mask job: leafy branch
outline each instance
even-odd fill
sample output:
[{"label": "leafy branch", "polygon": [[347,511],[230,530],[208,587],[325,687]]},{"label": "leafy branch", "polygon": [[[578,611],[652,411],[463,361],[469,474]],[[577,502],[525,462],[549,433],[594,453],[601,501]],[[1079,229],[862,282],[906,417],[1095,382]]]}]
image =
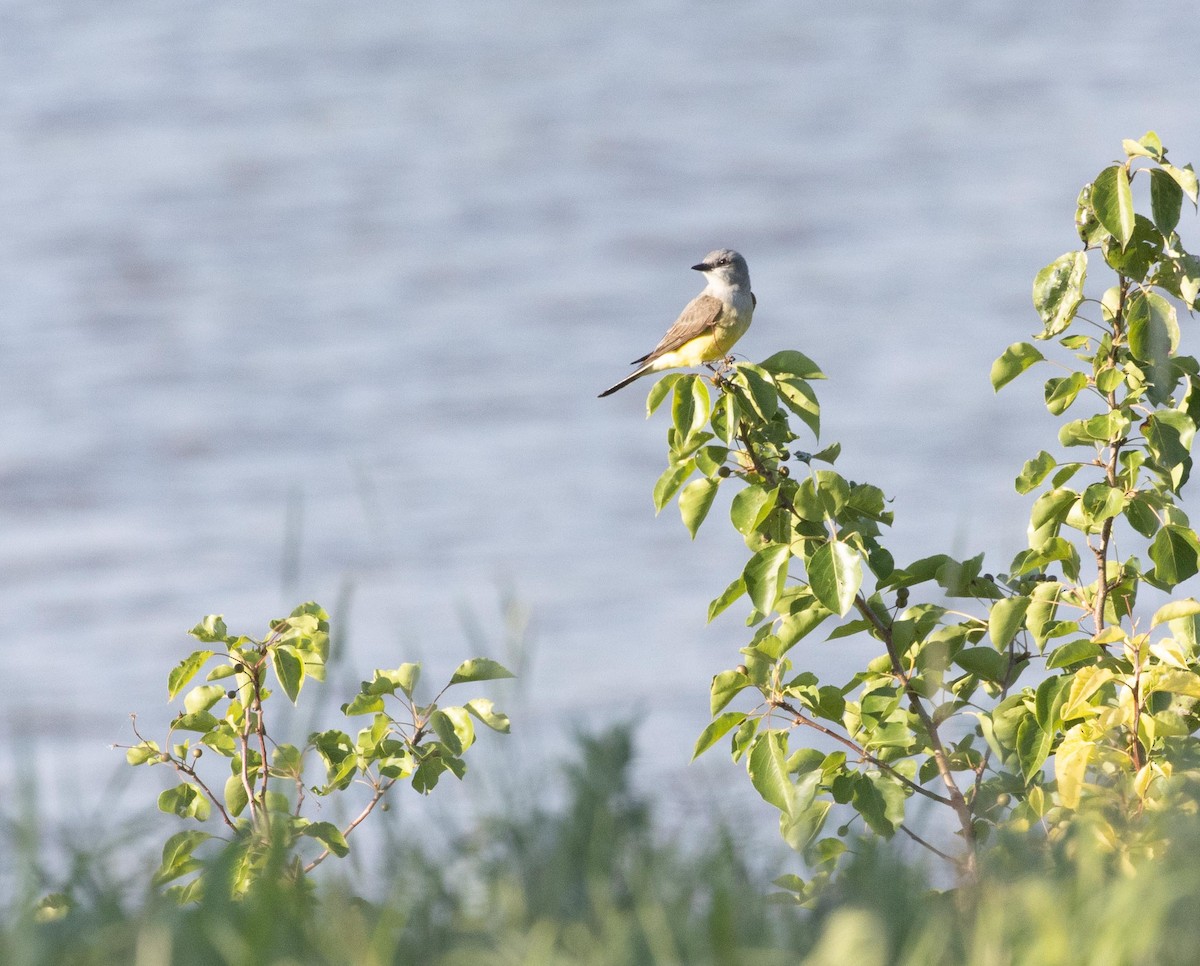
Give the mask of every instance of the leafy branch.
[{"label": "leafy branch", "polygon": [[[269,675],[295,705],[306,680],[324,681],[329,645],[328,616],[317,604],[308,602],[272,624],[263,640],[230,634],[221,617],[208,616],[189,633],[209,647],[192,652],[169,673],[168,699],[178,698],[204,667],[210,666],[203,684],[192,687],[183,696],[183,709],[171,723],[166,750],[140,733],[134,720],[135,745],[124,747],[129,765],[169,764],[183,781],[159,795],[159,808],[183,818],[206,822],[214,809],[243,854],[233,881],[233,893],[240,896],[270,867],[271,849],[280,847],[293,858],[288,864],[295,875],[308,875],[330,855],[345,856],[349,850],[347,839],[399,781],[408,781],[417,792],[429,794],[447,770],[460,779],[467,773],[463,754],[475,741],[473,719],[498,732],[508,733],[510,720],[487,699],[475,698],[458,707],[439,704],[449,687],[511,677],[510,671],[482,657],[463,662],[431,702],[421,706],[414,698],[421,665],[409,663],[392,670],[378,670],[342,710],[347,717],[370,715],[370,724],[353,737],[338,728],[311,734],[303,747],[276,741],[268,727]],[[215,836],[199,829],[187,829],[168,838],[155,882],[167,883],[192,875],[190,880],[169,890],[181,902],[198,898],[204,886],[203,864],[196,851]],[[306,791],[321,797],[348,790],[352,784],[365,784],[372,793],[357,815],[343,827],[305,817]],[[220,793],[197,767],[206,750],[227,761],[230,773]],[[313,751],[324,762],[326,777],[324,785],[307,786],[304,779],[305,758]],[[311,839],[323,848],[305,862],[303,845]],[[194,732],[195,739],[176,740],[176,732]]]},{"label": "leafy branch", "polygon": [[[779,352],[759,364],[740,363],[710,379],[680,372],[661,379],[649,393],[648,414],[670,401],[667,467],[653,488],[656,510],[677,496],[683,523],[694,537],[723,487],[733,487],[729,519],[750,552],[743,570],[709,606],[710,621],[745,596],[751,635],[736,668],[716,674],[711,687],[712,722],[696,742],[697,756],[728,735],[734,760],[745,759],[751,783],[780,813],[781,833],[819,873],[794,891],[805,902],[846,849],[839,838],[820,837],[831,810],[851,810],[880,836],[901,831],[973,877],[980,846],[995,827],[1040,827],[1057,837],[1086,810],[1122,848],[1142,848],[1139,816],[1174,802],[1172,775],[1200,767],[1200,602],[1168,598],[1147,621],[1137,602],[1140,591],[1168,595],[1200,570],[1200,540],[1177,501],[1191,471],[1191,449],[1200,417],[1200,363],[1181,353],[1177,307],[1200,309],[1200,260],[1186,251],[1177,230],[1184,199],[1197,206],[1197,179],[1191,167],[1173,165],[1155,134],[1124,143],[1125,159],[1102,170],[1077,198],[1076,223],[1082,246],[1047,265],[1034,279],[1033,303],[1043,325],[1035,340],[1054,344],[1056,359],[1027,341],[1012,344],[991,367],[996,390],[1037,364],[1049,361],[1057,372],[1045,381],[1045,405],[1062,422],[1057,443],[1090,451],[1089,457],[1062,459],[1043,449],[1027,461],[1014,482],[1019,493],[1033,495],[1027,545],[1002,574],[983,573],[983,555],[963,561],[939,554],[898,567],[882,538],[892,519],[881,488],[845,479],[833,469],[841,446],[803,452],[793,420],[819,438],[821,413],[811,382],[824,378],[816,364],[798,351]],[[828,640],[866,635],[883,651],[844,683],[823,683],[814,669],[796,671],[791,654],[817,628],[831,624]],[[907,799],[915,795],[948,809],[958,844],[953,850],[916,835],[903,823]],[[1112,280],[1097,298],[1084,293],[1097,262]],[[793,728],[820,735],[834,750],[821,750],[794,740]],[[759,701],[746,711],[726,710],[745,691],[759,692]],[[1147,553],[1152,566],[1117,554],[1118,544]],[[1139,208],[1134,188],[1144,183],[1150,207]],[[1083,304],[1099,305],[1099,318],[1081,317]],[[1094,580],[1082,576],[1084,555],[1091,557]],[[921,602],[909,598],[922,585],[932,592]],[[770,717],[776,709],[787,714],[786,728]],[[793,459],[807,469],[794,477]]]}]

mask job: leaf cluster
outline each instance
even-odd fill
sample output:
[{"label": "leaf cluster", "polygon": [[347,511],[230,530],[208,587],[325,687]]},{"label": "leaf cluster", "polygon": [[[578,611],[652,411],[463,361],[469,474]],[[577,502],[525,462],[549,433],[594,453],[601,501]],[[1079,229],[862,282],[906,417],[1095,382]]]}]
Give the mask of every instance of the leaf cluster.
[{"label": "leaf cluster", "polygon": [[[183,707],[172,721],[164,744],[143,737],[134,726],[137,743],[125,749],[129,765],[169,765],[181,781],[160,794],[159,810],[203,823],[214,817],[226,827],[224,836],[196,828],[183,829],[166,840],[155,882],[161,884],[192,877],[168,890],[181,902],[197,899],[206,884],[198,849],[214,838],[234,843],[233,892],[241,895],[270,866],[280,848],[288,855],[287,869],[299,880],[330,855],[345,856],[349,851],[347,836],[368,816],[397,782],[407,782],[417,791],[428,795],[447,771],[461,779],[466,774],[465,752],[475,741],[474,719],[497,732],[509,733],[510,720],[486,698],[474,698],[456,706],[440,703],[449,687],[513,676],[498,663],[481,657],[463,662],[434,699],[422,705],[415,697],[421,666],[410,662],[392,670],[378,670],[341,709],[347,717],[369,716],[369,723],[353,736],[336,728],[310,734],[303,746],[279,740],[267,723],[273,683],[296,705],[306,680],[323,682],[329,651],[329,617],[320,606],[309,601],[271,624],[262,640],[230,633],[221,616],[209,615],[189,632],[205,646],[187,655],[168,675],[168,700],[182,696]],[[324,797],[349,790],[355,784],[369,795],[360,813],[344,827],[306,816],[307,795]],[[324,764],[324,781],[310,785],[304,771],[314,754]],[[191,684],[207,666],[203,684]]]},{"label": "leaf cluster", "polygon": [[[1027,547],[999,574],[984,572],[983,554],[963,561],[939,554],[898,567],[882,537],[893,516],[881,488],[836,473],[837,443],[811,453],[795,448],[799,431],[819,435],[821,413],[810,383],[821,371],[801,353],[781,352],[758,365],[742,363],[707,380],[697,375],[669,375],[650,391],[650,413],[672,398],[667,465],[653,492],[659,510],[676,494],[684,524],[693,535],[706,518],[720,486],[734,487],[729,519],[748,549],[746,565],[709,607],[709,619],[747,597],[750,634],[737,666],[713,677],[710,724],[696,742],[698,755],[726,737],[760,795],[779,810],[781,835],[810,859],[815,879],[791,885],[800,901],[808,901],[845,850],[843,838],[856,821],[884,838],[902,832],[972,875],[979,845],[998,828],[1040,826],[1057,835],[1084,809],[1105,815],[1113,841],[1117,822],[1172,801],[1169,778],[1196,765],[1200,690],[1200,604],[1190,598],[1166,601],[1146,622],[1138,594],[1168,595],[1200,570],[1200,541],[1178,500],[1192,469],[1191,449],[1200,417],[1200,363],[1180,352],[1179,309],[1200,309],[1200,260],[1186,251],[1177,230],[1184,200],[1197,205],[1197,180],[1191,166],[1175,167],[1155,134],[1124,143],[1126,159],[1106,168],[1080,192],[1075,217],[1082,248],[1055,259],[1033,281],[1033,304],[1043,326],[1033,342],[1012,344],[991,368],[996,390],[1035,365],[1053,362],[1057,371],[1045,381],[1045,405],[1062,422],[1058,442],[1065,456],[1042,449],[1023,466],[1015,487],[1032,498]],[[846,681],[823,681],[811,656],[797,664],[792,655],[821,628],[829,642],[856,635],[874,640],[881,652]],[[935,845],[905,819],[913,796],[944,806],[958,841]],[[1111,278],[1098,296],[1088,296],[1089,271]],[[832,814],[850,815],[833,838],[821,835]],[[1162,848],[1161,840],[1137,843],[1126,835],[1123,848]],[[1138,206],[1139,185],[1145,185],[1149,206]]]}]

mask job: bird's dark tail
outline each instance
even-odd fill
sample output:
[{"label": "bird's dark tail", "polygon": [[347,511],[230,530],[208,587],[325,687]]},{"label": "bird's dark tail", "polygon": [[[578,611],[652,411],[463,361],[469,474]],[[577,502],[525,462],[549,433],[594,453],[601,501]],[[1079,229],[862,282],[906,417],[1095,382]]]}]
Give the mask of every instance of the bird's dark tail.
[{"label": "bird's dark tail", "polygon": [[644,367],[636,370],[628,376],[609,388],[599,394],[597,398],[603,398],[623,388],[644,375],[648,374],[651,370]]},{"label": "bird's dark tail", "polygon": [[606,396],[610,396],[619,389],[623,389],[636,379],[640,379],[653,371],[647,365],[640,368],[636,368],[616,385],[607,386],[609,387],[597,397],[599,401]]}]

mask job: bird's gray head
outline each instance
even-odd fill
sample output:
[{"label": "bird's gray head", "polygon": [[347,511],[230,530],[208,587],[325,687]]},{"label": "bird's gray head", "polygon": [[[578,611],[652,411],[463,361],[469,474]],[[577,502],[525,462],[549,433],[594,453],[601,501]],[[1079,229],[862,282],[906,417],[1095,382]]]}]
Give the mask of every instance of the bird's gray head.
[{"label": "bird's gray head", "polygon": [[691,267],[705,274],[711,282],[717,282],[732,286],[745,286],[748,290],[750,283],[747,264],[742,255],[732,249],[719,249],[711,252],[698,264]]}]

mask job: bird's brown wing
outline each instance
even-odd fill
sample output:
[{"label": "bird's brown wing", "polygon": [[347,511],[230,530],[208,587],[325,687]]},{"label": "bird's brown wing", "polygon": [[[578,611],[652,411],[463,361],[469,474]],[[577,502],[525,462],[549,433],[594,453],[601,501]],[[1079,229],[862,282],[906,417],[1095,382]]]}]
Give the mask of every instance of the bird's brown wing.
[{"label": "bird's brown wing", "polygon": [[724,310],[724,302],[710,295],[702,294],[690,302],[656,347],[641,358],[634,360],[632,364],[639,364],[651,361],[666,353],[676,350],[693,339],[712,329]]}]

